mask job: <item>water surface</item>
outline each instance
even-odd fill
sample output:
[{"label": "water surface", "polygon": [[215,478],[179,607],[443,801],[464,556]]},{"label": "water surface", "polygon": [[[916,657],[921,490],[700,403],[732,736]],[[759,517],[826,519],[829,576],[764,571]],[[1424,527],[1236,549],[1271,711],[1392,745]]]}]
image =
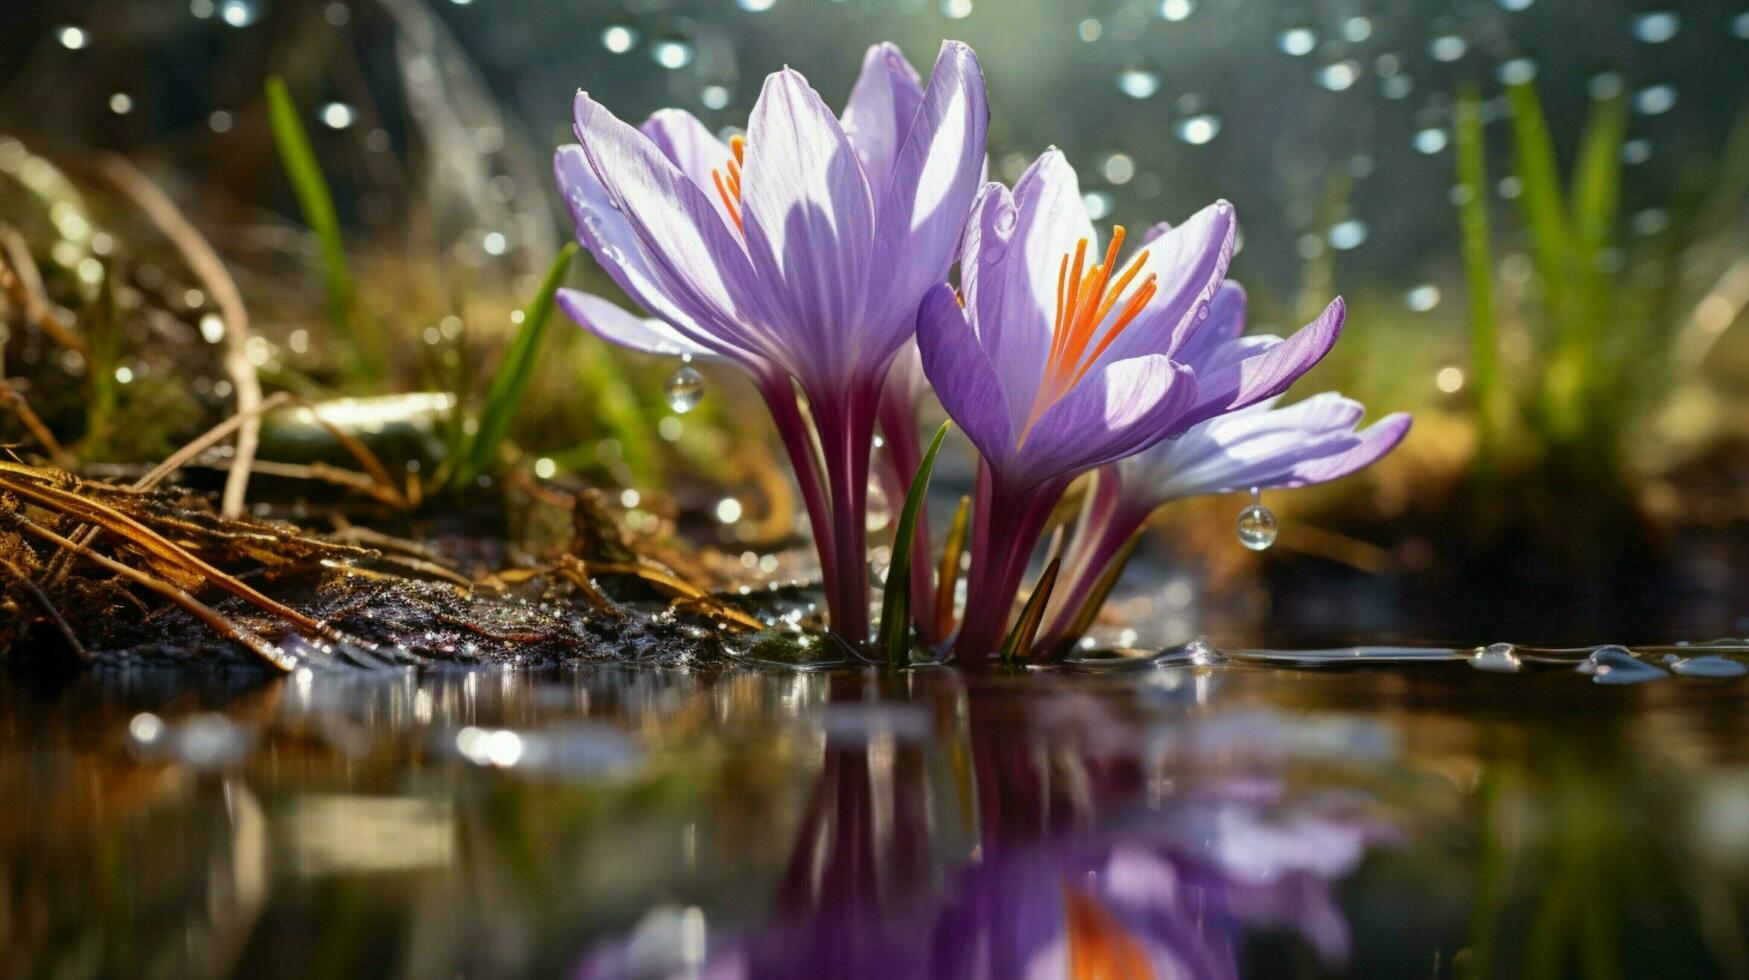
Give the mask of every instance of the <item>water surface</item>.
[{"label": "water surface", "polygon": [[611,664],[550,671],[306,671],[284,679],[107,668],[62,681],[13,674],[0,683],[0,974],[28,976],[403,976],[766,977],[1732,975],[1744,972],[1743,914],[1749,891],[1749,756],[1740,648],[1576,651],[1353,649],[1228,655],[1197,645],[1153,661],[1018,673],[653,669]]}]

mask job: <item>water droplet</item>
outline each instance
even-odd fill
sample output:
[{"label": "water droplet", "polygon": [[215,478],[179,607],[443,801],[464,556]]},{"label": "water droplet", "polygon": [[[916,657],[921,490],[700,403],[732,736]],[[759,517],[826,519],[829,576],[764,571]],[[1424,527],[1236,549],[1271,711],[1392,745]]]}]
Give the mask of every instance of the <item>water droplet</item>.
[{"label": "water droplet", "polygon": [[1113,207],[1113,200],[1111,195],[1101,191],[1094,191],[1083,194],[1083,204],[1089,219],[1093,221],[1099,221],[1109,216]]},{"label": "water droplet", "polygon": [[1315,33],[1308,27],[1298,26],[1283,30],[1277,36],[1277,47],[1285,53],[1297,57],[1309,54],[1315,49],[1317,41]]},{"label": "water droplet", "polygon": [[1749,672],[1749,668],[1742,663],[1717,656],[1710,655],[1682,658],[1668,654],[1665,659],[1673,672],[1679,675],[1716,678],[1740,676]]},{"label": "water droplet", "polygon": [[623,25],[610,25],[602,30],[600,37],[600,42],[605,49],[614,54],[623,54],[631,50],[636,45],[639,38],[638,32],[633,28]]},{"label": "water droplet", "polygon": [[1661,208],[1648,208],[1635,213],[1630,220],[1630,224],[1635,233],[1644,236],[1650,236],[1655,235],[1665,230],[1670,226],[1671,220],[1669,212]]},{"label": "water droplet", "polygon": [[1608,645],[1595,649],[1586,661],[1581,662],[1577,667],[1578,672],[1592,675],[1595,683],[1616,685],[1640,683],[1669,676],[1664,670],[1635,658],[1630,651],[1618,645]]},{"label": "water droplet", "polygon": [[1107,181],[1115,185],[1127,184],[1135,176],[1135,166],[1133,158],[1121,152],[1107,155],[1102,163],[1101,169]]},{"label": "water droplet", "polygon": [[1417,132],[1413,139],[1414,148],[1425,154],[1436,154],[1446,147],[1448,140],[1446,133],[1442,129],[1435,127],[1430,127]]},{"label": "water droplet", "polygon": [[1516,673],[1522,669],[1522,664],[1513,645],[1508,643],[1496,643],[1477,650],[1468,660],[1471,667],[1481,671],[1500,673]]},{"label": "water droplet", "polygon": [[1276,515],[1268,508],[1259,503],[1253,503],[1241,510],[1236,523],[1236,530],[1239,541],[1245,547],[1254,551],[1266,550],[1275,543],[1279,532],[1279,524]]},{"label": "water droplet", "polygon": [[332,129],[342,130],[351,126],[356,119],[356,112],[353,107],[343,102],[333,101],[322,106],[319,112],[319,116],[323,124]]},{"label": "water droplet", "polygon": [[1162,19],[1172,22],[1182,21],[1189,17],[1195,8],[1194,0],[1162,0],[1159,6],[1159,14]]},{"label": "water droplet", "polygon": [[1501,83],[1508,86],[1526,84],[1535,79],[1539,67],[1533,58],[1521,57],[1508,60],[1499,65],[1497,69],[1497,77]]},{"label": "water droplet", "polygon": [[1659,44],[1670,40],[1678,33],[1681,23],[1680,15],[1674,11],[1659,10],[1640,13],[1633,18],[1630,29],[1634,38],[1647,44]]},{"label": "water droplet", "polygon": [[1161,78],[1157,72],[1140,68],[1132,68],[1120,72],[1117,77],[1117,87],[1124,94],[1135,99],[1147,99],[1156,94],[1160,88]]},{"label": "water droplet", "polygon": [[83,28],[72,25],[66,25],[56,29],[54,33],[57,39],[62,46],[70,50],[77,50],[85,48],[89,42],[89,35]]},{"label": "water droplet", "polygon": [[770,10],[775,4],[775,0],[738,0],[738,5],[744,10],[751,12],[762,12]]},{"label": "water droplet", "polygon": [[1588,80],[1587,89],[1592,99],[1601,101],[1616,97],[1622,92],[1625,86],[1624,78],[1620,72],[1612,71],[1604,71],[1594,75]]},{"label": "water droplet", "polygon": [[1018,209],[1012,205],[1000,208],[995,218],[994,227],[995,232],[1003,236],[1008,236],[1015,230],[1018,220]]},{"label": "water droplet", "polygon": [[676,414],[685,414],[698,405],[704,395],[704,378],[693,366],[683,364],[670,375],[664,386],[664,393],[667,404]]},{"label": "water droplet", "polygon": [[1351,88],[1360,75],[1360,64],[1353,59],[1346,59],[1323,66],[1317,73],[1317,81],[1320,86],[1331,91],[1344,91]]},{"label": "water droplet", "polygon": [[1446,34],[1434,38],[1429,45],[1429,53],[1437,60],[1443,62],[1454,62],[1462,58],[1468,49],[1468,43],[1462,36],[1455,34]]},{"label": "water droplet", "polygon": [[1647,161],[1652,156],[1652,145],[1649,140],[1638,138],[1623,143],[1620,152],[1621,159],[1625,164],[1634,165],[1641,164]]},{"label": "water droplet", "polygon": [[1737,15],[1731,22],[1731,28],[1732,32],[1737,38],[1742,39],[1749,40],[1749,12],[1745,12]]},{"label": "water droplet", "polygon": [[653,41],[650,48],[651,59],[664,69],[675,70],[686,67],[694,60],[694,49],[691,42],[680,38],[664,38]]},{"label": "water droplet", "polygon": [[258,13],[255,7],[246,0],[226,0],[218,8],[219,18],[230,27],[241,28],[246,27],[255,22]]},{"label": "water droplet", "polygon": [[1352,250],[1365,242],[1369,230],[1366,222],[1351,218],[1333,225],[1329,230],[1327,237],[1331,246],[1339,250]]},{"label": "water droplet", "polygon": [[1417,286],[1408,291],[1405,297],[1405,303],[1412,312],[1426,312],[1431,310],[1439,304],[1441,297],[1439,288],[1435,285],[1430,283]]},{"label": "water droplet", "polygon": [[1669,111],[1677,102],[1677,89],[1671,84],[1655,84],[1641,89],[1634,95],[1634,106],[1641,113],[1647,115],[1657,115]]},{"label": "water droplet", "polygon": [[1174,131],[1178,138],[1191,145],[1201,145],[1209,143],[1219,134],[1221,127],[1221,119],[1214,114],[1204,112],[1182,119],[1174,124]]}]

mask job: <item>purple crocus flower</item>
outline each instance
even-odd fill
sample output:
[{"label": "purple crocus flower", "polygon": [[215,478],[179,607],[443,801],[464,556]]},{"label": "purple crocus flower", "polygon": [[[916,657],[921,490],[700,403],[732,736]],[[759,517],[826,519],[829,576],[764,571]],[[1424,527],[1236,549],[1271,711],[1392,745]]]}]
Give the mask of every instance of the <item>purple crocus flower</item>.
[{"label": "purple crocus flower", "polygon": [[[877,406],[890,362],[913,334],[918,304],[927,289],[945,278],[981,177],[988,111],[976,55],[962,43],[946,42],[926,88],[894,46],[871,48],[842,118],[834,116],[801,75],[788,69],[770,75],[750,116],[746,135],[724,144],[687,112],[665,109],[636,130],[581,92],[574,103],[577,145],[560,148],[554,164],[581,240],[620,288],[651,316],[638,317],[599,297],[563,290],[558,302],[579,323],[610,342],[648,352],[718,358],[746,370],[769,407],[792,461],[816,537],[833,629],[856,644],[869,633],[865,522],[870,450]],[[798,387],[809,408],[805,417],[796,398]]]},{"label": "purple crocus flower", "polygon": [[[1060,646],[1107,566],[1156,509],[1172,500],[1251,489],[1293,488],[1331,481],[1365,468],[1391,451],[1406,436],[1411,420],[1405,412],[1390,415],[1365,428],[1356,428],[1365,411],[1360,403],[1328,391],[1278,409],[1275,397],[1202,421],[1174,439],[1163,441],[1136,455],[1102,468],[1097,474],[1067,551],[1040,650]],[[1210,324],[1180,352],[1201,380],[1244,375],[1243,365],[1259,351],[1277,352],[1318,329],[1331,312],[1287,341],[1271,336],[1242,336],[1245,299],[1237,284],[1228,283],[1216,299]]]},{"label": "purple crocus flower", "polygon": [[1124,258],[1125,229],[1115,226],[1100,259],[1073,168],[1054,149],[1041,156],[1011,191],[989,183],[973,207],[960,264],[964,297],[943,286],[931,291],[919,312],[918,341],[925,371],[948,413],[973,441],[981,456],[968,600],[955,651],[963,659],[988,658],[1000,643],[1025,567],[1053,507],[1076,475],[1133,455],[1198,422],[1277,394],[1325,354],[1339,333],[1344,311],[1339,300],[1317,321],[1287,340],[1218,342],[1212,309],[1231,257],[1236,229],[1232,209],[1225,201],[1210,205],[1176,228],[1156,224]]}]

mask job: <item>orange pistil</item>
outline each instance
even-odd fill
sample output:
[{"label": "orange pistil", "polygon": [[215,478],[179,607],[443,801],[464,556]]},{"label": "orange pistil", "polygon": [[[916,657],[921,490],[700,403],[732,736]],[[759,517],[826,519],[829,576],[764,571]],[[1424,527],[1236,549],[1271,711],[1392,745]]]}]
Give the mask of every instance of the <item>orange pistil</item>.
[{"label": "orange pistil", "polygon": [[726,165],[726,178],[723,168],[712,168],[712,178],[726,212],[733,221],[738,231],[744,233],[743,220],[741,214],[741,176],[745,150],[745,138],[739,134],[730,138],[731,157]]},{"label": "orange pistil", "polygon": [[1027,430],[1051,406],[1079,382],[1116,338],[1143,310],[1157,291],[1156,275],[1150,273],[1119,310],[1117,316],[1102,334],[1099,330],[1146,263],[1149,253],[1142,250],[1113,281],[1117,257],[1126,233],[1123,226],[1115,226],[1103,262],[1085,270],[1088,240],[1079,239],[1072,258],[1066,252],[1059,267],[1056,312],[1052,340],[1041,384],[1027,423]]}]

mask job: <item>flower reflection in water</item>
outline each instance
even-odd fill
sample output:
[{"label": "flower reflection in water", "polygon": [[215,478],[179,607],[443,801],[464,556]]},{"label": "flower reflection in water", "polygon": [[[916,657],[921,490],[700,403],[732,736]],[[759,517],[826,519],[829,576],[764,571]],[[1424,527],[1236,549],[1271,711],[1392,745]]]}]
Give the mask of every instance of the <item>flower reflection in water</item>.
[{"label": "flower reflection in water", "polygon": [[1272,775],[1187,779],[1184,788],[1162,774],[1177,761],[1137,747],[1169,744],[1099,701],[1071,694],[1046,703],[1007,696],[968,698],[955,682],[937,698],[933,715],[946,734],[931,741],[890,704],[853,701],[854,711],[826,724],[826,750],[774,906],[762,925],[711,932],[699,909],[653,911],[629,934],[602,943],[587,954],[576,975],[587,980],[669,977],[748,978],[1153,978],[1238,976],[1242,940],[1251,929],[1281,929],[1304,941],[1329,966],[1339,966],[1349,952],[1349,930],[1331,892],[1390,831],[1363,800],[1350,795],[1294,796]]}]

